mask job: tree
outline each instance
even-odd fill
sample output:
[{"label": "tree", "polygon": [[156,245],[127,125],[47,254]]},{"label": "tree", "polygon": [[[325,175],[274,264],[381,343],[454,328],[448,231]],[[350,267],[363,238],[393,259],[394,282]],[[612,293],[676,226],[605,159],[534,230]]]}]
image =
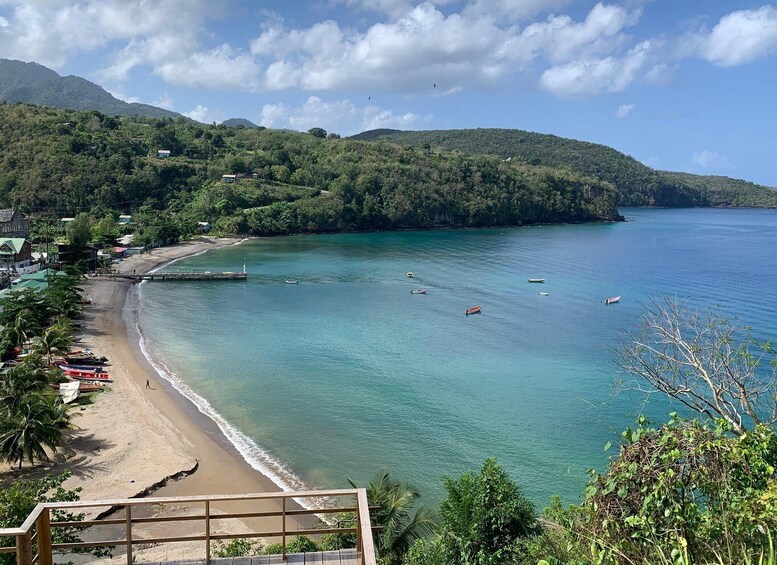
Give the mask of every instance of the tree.
[{"label": "tree", "polygon": [[47,361],[50,365],[53,354],[60,354],[67,353],[72,343],[71,330],[70,323],[65,319],[43,331],[34,347],[35,351],[46,356]]},{"label": "tree", "polygon": [[[675,299],[665,297],[664,301],[654,300],[643,317],[641,333],[630,342],[626,341],[620,348],[618,363],[626,372],[647,383],[649,392],[658,391],[668,395],[694,411],[714,420],[721,418],[727,422],[735,434],[740,435],[760,424],[771,424],[777,421],[777,381],[775,377],[775,353],[770,343],[761,343],[752,338],[748,329],[737,322],[720,317],[710,310],[697,310]],[[764,365],[768,360],[774,369],[768,375]]]},{"label": "tree", "polygon": [[[387,565],[399,564],[411,546],[418,540],[430,537],[435,532],[436,522],[433,511],[426,507],[420,507],[411,515],[412,509],[420,495],[415,489],[392,478],[389,473],[383,473],[366,487],[367,498],[370,505],[381,507],[371,515],[373,524],[382,528],[380,532],[373,534],[378,554]],[[349,479],[349,483],[355,488],[359,487]]]},{"label": "tree", "polygon": [[20,470],[25,459],[32,463],[37,459],[49,460],[45,447],[55,452],[62,439],[62,429],[69,421],[59,396],[43,396],[39,394],[27,394],[21,398],[19,405],[11,412],[4,414],[0,422],[0,457],[11,463],[17,463]]},{"label": "tree", "polygon": [[321,139],[326,138],[327,134],[326,130],[322,128],[319,127],[316,127],[309,129],[308,132],[311,136]]},{"label": "tree", "polygon": [[536,513],[532,505],[495,459],[489,458],[479,474],[468,473],[455,480],[444,476],[443,481],[448,496],[440,506],[441,523],[438,536],[432,540],[416,543],[410,553],[408,562],[414,565],[438,563],[459,564],[496,565],[519,562],[524,542],[541,531]]}]

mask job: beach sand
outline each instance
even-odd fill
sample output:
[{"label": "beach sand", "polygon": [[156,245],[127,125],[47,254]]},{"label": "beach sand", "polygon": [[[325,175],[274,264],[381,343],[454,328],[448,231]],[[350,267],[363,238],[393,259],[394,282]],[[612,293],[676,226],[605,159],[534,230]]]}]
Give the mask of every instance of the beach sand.
[{"label": "beach sand", "polygon": [[[141,497],[145,495],[170,496],[272,492],[281,490],[272,481],[248,465],[215,424],[157,374],[140,352],[137,337],[127,325],[127,319],[134,323],[134,313],[125,311],[127,294],[132,283],[126,281],[89,278],[81,286],[94,302],[85,308],[81,330],[84,346],[109,359],[111,377],[114,381],[109,391],[99,393],[93,406],[83,407],[73,421],[77,429],[68,432],[66,444],[55,457],[51,465],[40,466],[24,476],[70,471],[72,475],[63,486],[70,488],[81,487],[81,500]],[[119,271],[143,273],[176,259],[222,246],[235,244],[239,240],[204,238],[130,257],[117,266]],[[139,552],[143,559],[201,557],[203,543],[169,546]],[[188,514],[201,509],[180,505],[151,513]],[[232,507],[227,510],[256,511],[258,507],[245,503],[242,508]],[[288,529],[292,531],[301,527],[301,522],[289,520]],[[279,504],[273,502],[260,509],[278,508]],[[243,526],[234,524],[227,529],[231,531]]]}]

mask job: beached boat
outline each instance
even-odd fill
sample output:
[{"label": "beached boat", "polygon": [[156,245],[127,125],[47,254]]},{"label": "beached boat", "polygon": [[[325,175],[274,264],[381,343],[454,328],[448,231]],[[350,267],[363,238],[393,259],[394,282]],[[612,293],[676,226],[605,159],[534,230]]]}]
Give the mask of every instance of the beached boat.
[{"label": "beached boat", "polygon": [[109,383],[114,382],[107,373],[103,373],[81,374],[82,375],[66,373],[66,376],[71,379],[82,381],[94,382]]},{"label": "beached boat", "polygon": [[621,296],[617,296],[613,297],[610,297],[605,300],[605,304],[608,305],[616,303],[620,301]]},{"label": "beached boat", "polygon": [[474,306],[476,307],[467,308],[469,309],[465,310],[465,315],[467,315],[481,313],[481,306]]},{"label": "beached boat", "polygon": [[414,276],[415,275],[411,272],[408,272],[407,275],[408,278],[413,278]]},{"label": "beached boat", "polygon": [[109,371],[101,366],[94,365],[86,365],[64,364],[60,364],[59,367],[65,371],[70,370],[88,372],[107,372]]},{"label": "beached boat", "polygon": [[411,294],[426,294],[428,290],[424,289],[417,288],[411,290]]},{"label": "beached boat", "polygon": [[542,278],[529,278],[528,281],[530,283],[544,283],[546,279]]},{"label": "beached boat", "polygon": [[65,375],[68,377],[81,380],[84,379],[90,380],[107,381],[111,379],[108,373],[100,371],[95,371],[71,369],[63,368]]},{"label": "beached boat", "polygon": [[291,284],[295,285],[299,283],[298,282],[297,280],[285,280],[286,285],[287,284]]},{"label": "beached boat", "polygon": [[[79,384],[79,393],[88,393],[102,391],[104,390],[104,383],[94,383],[83,381],[77,381]],[[58,390],[60,387],[60,383],[56,383],[51,385],[53,388]]]}]

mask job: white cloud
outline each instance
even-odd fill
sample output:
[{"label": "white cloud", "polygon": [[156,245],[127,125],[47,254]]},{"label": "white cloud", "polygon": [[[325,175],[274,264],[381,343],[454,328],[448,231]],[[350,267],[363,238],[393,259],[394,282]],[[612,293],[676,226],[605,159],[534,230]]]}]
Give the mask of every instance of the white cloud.
[{"label": "white cloud", "polygon": [[474,0],[467,5],[463,12],[466,15],[472,15],[478,17],[491,17],[497,20],[512,22],[516,22],[542,12],[546,12],[555,10],[569,4],[573,0]]},{"label": "white cloud", "polygon": [[319,127],[345,135],[350,135],[365,130],[385,127],[410,128],[420,119],[414,113],[395,114],[390,110],[371,105],[359,107],[349,100],[325,101],[318,97],[312,96],[298,107],[290,107],[284,104],[267,104],[263,106],[260,123],[266,127],[287,128],[304,131],[314,127]]},{"label": "white cloud", "polygon": [[217,111],[210,111],[207,107],[198,104],[195,108],[187,112],[183,112],[183,115],[202,123],[206,123],[219,122],[223,121],[223,112]]},{"label": "white cloud", "polygon": [[256,79],[259,69],[254,60],[249,54],[234,50],[227,43],[208,51],[202,51],[193,53],[187,57],[160,63],[155,66],[154,73],[160,76],[168,83],[192,87],[200,87],[217,89],[254,90],[257,85]]},{"label": "white cloud", "polygon": [[636,105],[634,104],[623,104],[618,107],[614,115],[618,118],[623,118],[627,116],[635,109]]},{"label": "white cloud", "polygon": [[[418,3],[411,0],[331,0],[335,4],[341,4],[364,11],[368,11],[382,13],[394,18],[402,16],[411,10]],[[452,2],[452,0],[426,0],[427,3],[437,5],[444,5]]]},{"label": "white cloud", "polygon": [[6,19],[4,17],[0,16],[0,28],[9,26],[10,24],[10,22]]},{"label": "white cloud", "polygon": [[651,49],[651,43],[646,41],[629,50],[627,54],[622,57],[608,57],[601,59],[578,61],[553,67],[545,71],[540,77],[540,86],[547,91],[562,97],[592,95],[604,92],[618,92],[622,91],[638,78],[639,74],[647,64]]},{"label": "white cloud", "polygon": [[692,161],[704,168],[730,168],[730,163],[727,157],[713,151],[703,150],[704,151],[697,152],[693,154]]},{"label": "white cloud", "polygon": [[108,91],[114,97],[128,103],[139,103],[141,99],[136,96],[131,96],[127,95],[121,90],[112,89]]},{"label": "white cloud", "polygon": [[723,17],[703,41],[703,56],[713,64],[724,67],[734,66],[748,63],[777,50],[777,9],[767,5],[757,10],[745,10],[733,12]]},{"label": "white cloud", "polygon": [[151,105],[159,107],[165,109],[169,110],[173,110],[174,106],[174,102],[171,96],[165,91],[162,96],[158,98],[151,102]]}]

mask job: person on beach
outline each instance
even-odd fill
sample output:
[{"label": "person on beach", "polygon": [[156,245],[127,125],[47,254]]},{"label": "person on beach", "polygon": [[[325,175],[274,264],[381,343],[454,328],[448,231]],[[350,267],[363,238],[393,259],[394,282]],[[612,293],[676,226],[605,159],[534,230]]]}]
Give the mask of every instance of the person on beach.
[{"label": "person on beach", "polygon": [[150,383],[148,379],[146,379],[146,389],[150,389]]}]

